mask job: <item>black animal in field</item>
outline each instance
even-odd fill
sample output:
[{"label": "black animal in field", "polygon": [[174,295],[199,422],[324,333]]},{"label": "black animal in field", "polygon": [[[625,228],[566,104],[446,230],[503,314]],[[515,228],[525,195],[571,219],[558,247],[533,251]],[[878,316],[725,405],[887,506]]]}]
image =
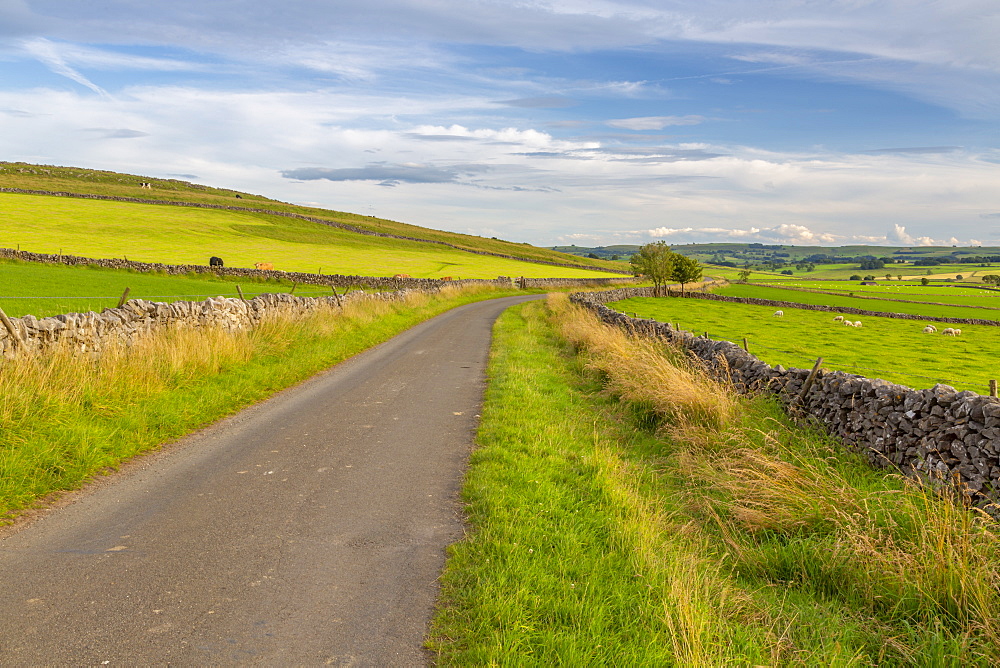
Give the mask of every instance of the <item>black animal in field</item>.
[{"label": "black animal in field", "polygon": [[224,265],[223,260],[219,257],[213,255],[210,259],[210,267],[223,267]]}]

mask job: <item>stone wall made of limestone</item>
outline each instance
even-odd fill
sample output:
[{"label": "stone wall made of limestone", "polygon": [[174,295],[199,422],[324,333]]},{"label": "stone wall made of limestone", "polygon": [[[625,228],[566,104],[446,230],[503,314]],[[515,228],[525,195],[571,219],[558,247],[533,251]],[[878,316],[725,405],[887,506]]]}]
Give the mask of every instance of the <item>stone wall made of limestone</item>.
[{"label": "stone wall made of limestone", "polygon": [[30,315],[7,319],[15,332],[10,332],[6,326],[0,327],[0,354],[8,358],[20,353],[44,354],[57,348],[69,347],[84,352],[99,353],[111,344],[131,345],[151,331],[170,325],[189,327],[221,327],[228,330],[252,328],[269,314],[306,314],[324,306],[333,307],[352,301],[364,299],[395,300],[405,295],[406,291],[382,293],[353,293],[320,297],[300,297],[289,294],[262,294],[248,300],[222,297],[210,298],[200,302],[180,301],[171,303],[155,302],[139,299],[129,300],[120,307],[105,309],[101,312],[73,313],[41,318]]},{"label": "stone wall made of limestone", "polygon": [[942,383],[922,390],[839,371],[820,370],[805,397],[800,397],[810,370],[769,365],[734,343],[700,337],[653,320],[632,318],[607,307],[606,303],[637,296],[651,296],[650,288],[628,288],[603,292],[573,293],[571,300],[594,311],[603,322],[635,332],[680,343],[706,364],[712,373],[745,392],[773,392],[784,404],[815,418],[830,433],[849,446],[865,454],[874,466],[896,466],[905,472],[960,481],[977,502],[984,505],[1000,496],[1000,399],[957,390]]}]

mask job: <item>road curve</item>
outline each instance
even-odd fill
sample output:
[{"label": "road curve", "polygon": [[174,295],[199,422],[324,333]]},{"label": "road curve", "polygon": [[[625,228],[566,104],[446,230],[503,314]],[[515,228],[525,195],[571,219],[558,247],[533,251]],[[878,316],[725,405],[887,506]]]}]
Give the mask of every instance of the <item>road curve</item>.
[{"label": "road curve", "polygon": [[285,665],[410,666],[425,664],[430,656],[421,647],[434,604],[446,546],[461,537],[463,529],[458,495],[480,409],[492,323],[504,308],[535,297],[515,297],[470,304],[426,322],[302,384],[207,429],[140,463],[0,540],[0,665]]}]

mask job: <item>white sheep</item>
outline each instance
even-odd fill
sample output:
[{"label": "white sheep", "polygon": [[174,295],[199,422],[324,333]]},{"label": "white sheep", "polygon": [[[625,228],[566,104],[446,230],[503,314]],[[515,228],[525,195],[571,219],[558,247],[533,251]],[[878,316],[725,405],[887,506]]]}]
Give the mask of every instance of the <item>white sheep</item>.
[{"label": "white sheep", "polygon": [[844,325],[853,327],[854,325],[854,323],[852,321],[848,320],[845,319],[843,322]]},{"label": "white sheep", "polygon": [[855,321],[853,324],[853,326],[858,328],[862,327],[862,322],[860,321]]},{"label": "white sheep", "polygon": [[953,331],[953,335],[956,336],[960,336],[962,331],[962,330],[958,328],[954,328]]},{"label": "white sheep", "polygon": [[929,325],[921,330],[925,333],[931,333],[935,331],[936,331],[934,327],[930,325]]},{"label": "white sheep", "polygon": [[839,322],[844,321],[844,316],[842,315],[838,315],[833,318],[834,322]]},{"label": "white sheep", "polygon": [[783,317],[784,314],[782,310],[778,310],[774,312],[773,316],[776,317]]},{"label": "white sheep", "polygon": [[942,335],[951,336],[955,336],[955,331],[953,328],[949,327],[941,331]]}]

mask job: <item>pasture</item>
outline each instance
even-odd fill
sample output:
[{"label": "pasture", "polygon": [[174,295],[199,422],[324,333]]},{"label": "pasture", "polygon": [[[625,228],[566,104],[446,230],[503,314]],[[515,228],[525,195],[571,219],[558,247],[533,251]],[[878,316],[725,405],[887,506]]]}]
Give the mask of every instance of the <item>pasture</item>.
[{"label": "pasture", "polygon": [[[813,305],[842,306],[877,311],[939,317],[977,318],[1000,321],[1000,292],[986,292],[982,295],[966,294],[956,291],[957,294],[937,294],[935,298],[925,292],[905,291],[906,297],[898,296],[898,292],[888,290],[865,292],[854,290],[835,295],[744,284],[732,284],[712,290],[717,294],[735,297],[790,301]],[[908,301],[893,301],[876,299],[881,296]]]},{"label": "pasture", "polygon": [[[985,307],[1000,307],[1000,289],[953,283],[937,282],[925,286],[917,282],[882,281],[872,286],[862,286],[858,282],[846,281],[788,281],[777,285],[781,288],[798,288],[850,295],[922,302]],[[767,284],[746,283],[748,284],[735,284],[747,289],[755,287],[768,288]],[[798,291],[792,290],[785,294],[802,294]]]},{"label": "pasture", "polygon": [[621,311],[664,322],[678,324],[683,329],[701,335],[707,332],[710,338],[728,340],[741,345],[744,338],[748,339],[749,351],[769,364],[809,369],[818,357],[824,358],[823,367],[891,381],[918,389],[942,383],[964,390],[987,394],[990,379],[1000,378],[1000,370],[995,365],[995,351],[1000,345],[1000,327],[961,325],[962,335],[958,337],[922,333],[922,328],[929,322],[860,316],[848,316],[863,323],[860,329],[833,322],[834,313],[810,311],[785,307],[783,318],[774,317],[775,308],[771,307],[678,298],[633,298],[608,305]]},{"label": "pasture", "polygon": [[[873,275],[877,281],[886,281],[886,274],[892,275],[891,282],[899,281],[899,275],[906,281],[917,281],[925,277],[933,281],[956,280],[966,280],[979,282],[984,274],[1000,274],[1000,267],[960,264],[940,265],[929,267],[900,264],[888,265],[881,269],[861,270],[857,262],[848,263],[815,265],[814,271],[800,270],[792,266],[785,268],[792,271],[792,275],[782,274],[778,271],[753,269],[749,281],[773,283],[777,282],[824,281],[848,281],[852,275],[864,276]],[[705,265],[705,275],[724,277],[730,280],[736,280],[742,268],[721,267],[714,265]],[[856,286],[859,281],[852,281]]]},{"label": "pasture", "polygon": [[437,244],[362,235],[317,223],[266,214],[157,205],[0,193],[0,246],[34,252],[101,258],[124,257],[134,261],[205,265],[212,254],[223,258],[227,267],[253,267],[256,262],[271,262],[279,270],[315,273],[385,276],[403,272],[418,278],[494,278],[498,275],[536,277],[605,277],[609,274],[590,269],[558,267],[466,252]]},{"label": "pasture", "polygon": [[[151,301],[171,302],[180,300],[197,301],[216,296],[237,297],[237,284],[248,299],[265,292],[289,292],[292,288],[292,282],[274,280],[264,281],[241,278],[224,279],[211,274],[191,274],[187,276],[167,276],[86,266],[78,267],[0,260],[0,306],[11,318],[29,314],[41,317],[73,312],[97,311],[116,306],[125,289],[129,289],[128,299],[139,298]],[[317,296],[331,294],[328,288],[301,285],[296,287],[295,294],[302,296]]]}]

